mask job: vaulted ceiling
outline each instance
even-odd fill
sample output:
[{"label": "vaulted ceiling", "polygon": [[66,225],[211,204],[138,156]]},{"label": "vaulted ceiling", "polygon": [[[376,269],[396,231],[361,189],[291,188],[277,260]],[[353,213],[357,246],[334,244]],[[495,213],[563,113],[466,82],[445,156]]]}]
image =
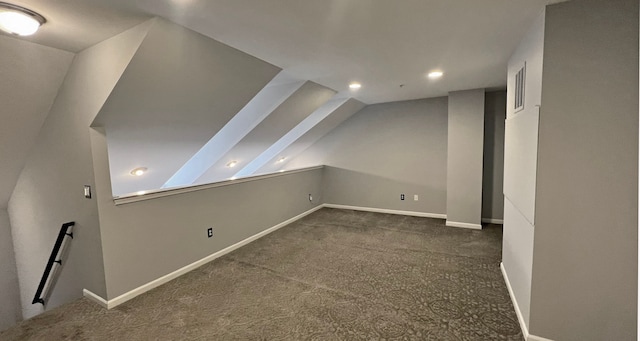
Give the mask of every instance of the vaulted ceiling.
[{"label": "vaulted ceiling", "polygon": [[[24,38],[0,36],[1,103],[0,150],[0,208],[5,207],[22,165],[52,102],[73,54],[156,16],[162,17],[204,35],[188,35],[201,55],[221,50],[232,63],[210,61],[204,69],[191,65],[180,65],[181,73],[161,63],[169,61],[160,57],[179,53],[181,47],[171,34],[177,28],[150,31],[101,112],[95,124],[107,126],[113,178],[138,165],[147,167],[157,175],[129,185],[114,189],[115,195],[139,190],[198,183],[279,170],[278,160],[297,154],[366,104],[446,95],[450,91],[474,88],[503,88],[506,83],[506,62],[523,33],[544,6],[557,0],[412,0],[390,1],[331,0],[321,1],[280,0],[187,1],[169,0],[65,0],[22,0],[12,2],[30,8],[47,17],[48,21],[35,36]],[[428,80],[424,75],[435,68],[444,71],[444,77],[437,81]],[[193,89],[206,86],[215,95],[208,98]],[[361,90],[349,90],[348,84],[354,80],[363,84]],[[231,159],[239,162],[232,170],[225,166]],[[215,48],[226,45],[239,50]]]}]

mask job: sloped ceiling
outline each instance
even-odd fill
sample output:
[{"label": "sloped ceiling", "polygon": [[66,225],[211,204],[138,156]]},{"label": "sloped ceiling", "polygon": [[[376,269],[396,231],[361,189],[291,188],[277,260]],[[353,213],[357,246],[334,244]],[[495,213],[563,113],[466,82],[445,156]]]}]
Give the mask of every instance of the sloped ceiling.
[{"label": "sloped ceiling", "polygon": [[[280,69],[199,34],[161,19],[154,19],[153,25],[94,122],[94,126],[105,126],[109,151],[110,168],[114,195],[159,188],[278,73]],[[142,177],[132,177],[129,171],[138,167],[146,167],[150,171]]]},{"label": "sloped ceiling", "polygon": [[[209,168],[210,169],[195,181],[199,184],[213,182],[231,178],[237,172],[257,157],[265,150],[326,102],[334,95],[335,91],[311,82],[307,82],[259,124],[244,138],[240,141],[223,157]],[[235,167],[228,167],[227,164],[236,161]],[[243,174],[247,176],[252,174]]]},{"label": "sloped ceiling", "polygon": [[[255,174],[262,174],[275,172],[281,170],[286,170],[288,163],[294,159],[301,153],[311,146],[347,119],[365,107],[364,104],[354,99],[337,99],[331,103],[327,103],[331,108],[329,114],[323,117],[309,129],[307,130],[291,144],[287,145],[255,172]],[[280,161],[282,157],[284,160]]]},{"label": "sloped ceiling", "polygon": [[330,100],[326,102],[285,134],[273,144],[267,148],[258,156],[237,172],[234,177],[240,177],[254,175],[269,162],[273,162],[276,164],[283,164],[286,159],[292,155],[281,154],[287,147],[294,143],[328,117],[336,112],[337,109],[349,99],[345,99],[340,98]]},{"label": "sloped ceiling", "polygon": [[292,78],[284,72],[280,72],[277,76],[272,79],[252,100],[221,129],[180,168],[161,188],[169,188],[190,185],[205,173],[208,169],[225,155],[261,122],[305,83]]},{"label": "sloped ceiling", "polygon": [[72,53],[5,36],[0,36],[0,107],[0,171],[0,209],[6,209],[8,201],[30,149],[34,145],[39,131],[55,98],[73,57]]}]

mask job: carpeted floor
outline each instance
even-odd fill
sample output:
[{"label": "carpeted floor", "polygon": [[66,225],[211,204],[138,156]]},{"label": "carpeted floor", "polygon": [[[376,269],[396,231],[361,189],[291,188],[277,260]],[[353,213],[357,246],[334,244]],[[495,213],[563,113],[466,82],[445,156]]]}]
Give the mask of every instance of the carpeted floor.
[{"label": "carpeted floor", "polygon": [[181,277],[108,311],[85,299],[81,299],[38,316],[0,333],[0,340],[464,340],[523,340],[516,316],[499,269],[502,231],[498,225],[488,225],[481,231],[445,227],[443,220],[331,209],[325,208]]}]

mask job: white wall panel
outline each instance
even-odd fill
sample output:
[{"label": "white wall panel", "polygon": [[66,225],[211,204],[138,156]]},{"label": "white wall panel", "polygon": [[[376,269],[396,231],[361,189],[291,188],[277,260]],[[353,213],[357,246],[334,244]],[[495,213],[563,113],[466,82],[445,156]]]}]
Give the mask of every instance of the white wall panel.
[{"label": "white wall panel", "polygon": [[539,108],[535,107],[526,109],[506,120],[505,127],[505,160],[504,183],[504,194],[531,225],[534,225],[537,158],[538,140]]},{"label": "white wall panel", "polygon": [[525,218],[507,198],[504,199],[504,226],[510,227],[503,230],[503,248],[502,252],[503,260],[502,262],[509,279],[510,284],[518,305],[519,311],[526,325],[529,325],[531,291],[532,267],[534,235],[534,226],[528,222]]}]

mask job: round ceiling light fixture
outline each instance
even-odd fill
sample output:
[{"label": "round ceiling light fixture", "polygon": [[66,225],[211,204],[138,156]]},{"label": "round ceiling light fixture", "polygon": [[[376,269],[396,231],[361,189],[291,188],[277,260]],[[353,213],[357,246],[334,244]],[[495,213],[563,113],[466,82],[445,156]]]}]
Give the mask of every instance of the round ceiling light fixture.
[{"label": "round ceiling light fixture", "polygon": [[349,88],[353,90],[356,90],[361,88],[361,84],[357,82],[353,82],[349,84]]},{"label": "round ceiling light fixture", "polygon": [[141,176],[147,172],[145,171],[149,170],[145,167],[139,167],[134,169],[129,173],[132,175],[137,176]]},{"label": "round ceiling light fixture", "polygon": [[441,71],[431,71],[433,72],[429,72],[427,76],[428,76],[429,79],[437,79],[442,77],[443,76],[443,72]]},{"label": "round ceiling light fixture", "polygon": [[16,5],[4,2],[0,2],[0,29],[11,34],[22,36],[28,36],[33,34],[38,30],[40,26],[44,24],[46,20],[43,16],[29,9]]},{"label": "round ceiling light fixture", "polygon": [[234,160],[226,164],[226,166],[232,168],[236,166],[238,162]]}]

